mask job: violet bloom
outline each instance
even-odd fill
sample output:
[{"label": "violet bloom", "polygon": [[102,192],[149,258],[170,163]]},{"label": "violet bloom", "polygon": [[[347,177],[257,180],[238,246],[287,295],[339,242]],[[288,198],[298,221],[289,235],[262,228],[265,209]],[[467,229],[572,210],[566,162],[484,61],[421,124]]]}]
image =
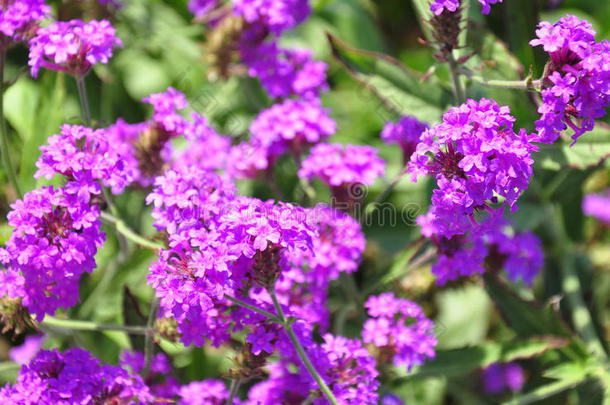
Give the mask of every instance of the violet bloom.
[{"label": "violet bloom", "polygon": [[[144,382],[149,388],[152,395],[156,398],[161,398],[171,400],[177,395],[180,385],[176,379],[168,375],[171,372],[172,368],[168,358],[164,353],[157,353],[151,357],[148,373],[144,378]],[[120,366],[132,374],[138,375],[142,373],[146,363],[145,354],[135,351],[122,351],[120,358]]]},{"label": "violet bloom", "polygon": [[209,12],[215,8],[218,3],[218,0],[189,0],[187,7],[190,12],[197,18],[202,18],[206,16]]},{"label": "violet bloom", "polygon": [[523,369],[516,363],[494,363],[483,370],[483,380],[486,392],[492,394],[500,393],[508,389],[513,392],[520,391],[524,383]]},{"label": "violet bloom", "polygon": [[38,352],[41,348],[44,340],[44,335],[40,334],[41,335],[28,335],[25,340],[23,344],[19,346],[11,348],[9,352],[9,358],[13,361],[21,365],[27,364],[31,359],[35,357]]},{"label": "violet bloom", "polygon": [[[429,9],[437,16],[443,13],[444,9],[450,12],[455,12],[460,6],[460,0],[434,0]],[[478,0],[482,7],[482,14],[489,14],[490,10],[490,5],[503,2],[500,0]]]},{"label": "violet bloom", "polygon": [[585,215],[592,216],[601,221],[605,223],[610,225],[610,188],[604,192],[600,194],[590,194],[585,196],[582,204],[582,208]]},{"label": "violet bloom", "polygon": [[[180,388],[178,395],[179,395],[179,400],[177,401],[177,405],[223,405],[228,398],[230,394],[224,383],[220,380],[208,379],[203,381],[193,382]],[[233,398],[233,403],[237,405],[241,403],[237,398]]]},{"label": "violet bloom", "polygon": [[421,136],[423,132],[429,128],[427,124],[419,121],[413,117],[404,116],[400,118],[397,123],[387,122],[380,135],[382,140],[387,143],[395,143],[399,145],[403,151],[403,160],[405,164],[409,161],[410,157],[415,150]]},{"label": "violet bloom", "polygon": [[364,343],[371,343],[380,349],[381,355],[391,357],[396,366],[406,366],[408,371],[415,365],[421,365],[427,360],[435,357],[434,347],[438,344],[434,332],[434,323],[426,317],[421,308],[414,302],[395,297],[393,293],[385,293],[378,296],[371,296],[365,304],[370,318],[365,322],[362,333]]},{"label": "violet bloom", "polygon": [[213,170],[223,170],[227,168],[229,153],[231,146],[231,137],[220,135],[209,125],[207,118],[197,113],[192,113],[192,121],[186,125],[185,132],[185,137],[188,143],[184,150],[177,153],[174,159],[173,167],[182,166],[195,166],[202,169]]},{"label": "violet bloom", "polygon": [[266,91],[274,98],[284,98],[294,95],[309,98],[318,96],[320,92],[329,89],[326,80],[326,71],[328,67],[325,62],[311,60],[312,52],[306,49],[285,49],[278,47],[277,43],[275,42],[264,43],[254,47],[248,44],[241,49],[243,62],[248,66],[248,72],[251,77],[257,77]]},{"label": "violet bloom", "polygon": [[485,210],[500,197],[504,198],[505,202],[513,211],[517,209],[516,202],[520,195],[527,187],[533,172],[532,167],[533,163],[532,154],[537,148],[530,143],[530,137],[524,129],[516,132],[513,126],[515,120],[507,106],[498,106],[494,100],[482,99],[478,102],[471,99],[460,106],[451,108],[443,115],[443,121],[422,134],[420,141],[408,164],[408,171],[412,176],[413,182],[417,181],[418,176],[431,175],[436,178],[438,188],[433,191],[432,206],[426,222],[436,228],[440,234],[448,238],[466,233],[472,225],[475,210]]},{"label": "violet bloom", "polygon": [[542,46],[549,55],[550,61],[542,85],[542,95],[543,103],[538,110],[541,116],[536,125],[540,142],[551,143],[557,139],[560,133],[569,127],[574,131],[572,137],[575,141],[583,134],[594,129],[596,119],[603,117],[606,113],[606,108],[610,103],[610,45],[609,41],[595,42],[595,32],[592,28],[591,24],[572,15],[567,15],[554,24],[545,21],[540,23],[536,32],[537,38],[529,42],[533,46]]},{"label": "violet bloom", "polygon": [[319,100],[295,100],[289,99],[262,111],[252,123],[250,129],[252,136],[251,143],[265,145],[267,150],[267,156],[272,159],[288,151],[300,155],[307,146],[313,145],[334,134],[336,130],[336,123],[328,114],[327,110],[322,108]]},{"label": "violet bloom", "polygon": [[184,109],[189,105],[184,94],[170,86],[165,92],[152,94],[147,97],[142,99],[143,102],[151,104],[154,110],[152,118],[162,129],[170,133],[175,133],[182,134],[187,126],[187,120],[176,111]]},{"label": "violet bloom", "polygon": [[64,403],[79,404],[91,403],[92,399],[99,403],[132,403],[153,404],[154,400],[148,388],[139,376],[130,374],[122,368],[109,365],[101,365],[99,360],[94,358],[87,352],[79,348],[74,348],[61,353],[56,350],[50,351],[42,350],[29,364],[22,367],[16,383],[12,385],[8,384],[0,390],[0,402],[15,405],[42,404],[60,404]]},{"label": "violet bloom", "polygon": [[22,297],[24,306],[41,321],[45,314],[53,314],[60,307],[69,308],[77,303],[80,277],[83,273],[92,271],[96,266],[94,256],[104,240],[97,206],[89,206],[61,188],[46,187],[26,193],[23,200],[18,200],[11,206],[12,210],[7,216],[9,224],[14,230],[4,249],[0,249],[0,259],[9,273],[15,277],[22,288],[9,294],[10,298]]},{"label": "violet bloom", "polygon": [[243,17],[246,22],[251,25],[260,27],[259,29],[267,31],[278,36],[283,31],[292,28],[305,20],[311,12],[308,0],[233,0],[235,14]]},{"label": "violet bloom", "polygon": [[229,151],[227,166],[227,172],[232,178],[243,179],[253,179],[266,176],[270,174],[277,156],[268,156],[268,145],[262,144],[257,141],[249,141],[243,142],[232,147]]},{"label": "violet bloom", "polygon": [[36,36],[29,41],[30,48],[29,55],[29,64],[32,76],[36,78],[41,67],[66,72],[76,77],[84,77],[96,63],[107,64],[112,55],[115,47],[122,47],[122,42],[115,34],[115,30],[108,20],[93,20],[86,23],[80,20],[54,22],[47,27],[39,29]]},{"label": "violet bloom", "polygon": [[365,193],[361,186],[372,186],[378,177],[382,176],[385,170],[385,161],[377,156],[377,149],[370,146],[331,144],[322,143],[313,147],[309,156],[305,158],[298,173],[298,177],[310,179],[317,177],[331,188],[338,207],[345,210],[350,211],[354,202],[363,198]]},{"label": "violet bloom", "polygon": [[5,0],[0,3],[0,48],[6,49],[10,45],[16,42],[26,41],[35,34],[38,28],[37,24],[42,20],[49,15],[51,8],[45,4],[44,0]]},{"label": "violet bloom", "polygon": [[62,125],[60,134],[51,136],[47,139],[48,144],[40,147],[42,154],[36,163],[38,170],[35,174],[35,178],[44,177],[50,180],[55,174],[62,174],[68,181],[65,187],[70,193],[73,189],[84,202],[88,203],[91,194],[99,194],[100,190],[94,186],[84,187],[81,179],[100,182],[111,189],[114,194],[118,194],[137,177],[137,169],[127,161],[128,157],[120,143],[113,143],[104,129],[97,130],[77,125]]}]

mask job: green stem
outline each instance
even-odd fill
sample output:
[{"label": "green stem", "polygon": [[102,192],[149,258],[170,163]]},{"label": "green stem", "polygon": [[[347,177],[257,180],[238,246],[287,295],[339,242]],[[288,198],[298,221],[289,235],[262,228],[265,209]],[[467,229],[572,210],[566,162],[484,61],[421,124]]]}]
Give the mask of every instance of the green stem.
[{"label": "green stem", "polygon": [[119,325],[101,324],[88,321],[54,318],[56,317],[46,316],[44,320],[39,324],[44,327],[83,331],[120,331],[136,335],[148,335],[148,328],[143,326],[129,326]]},{"label": "green stem", "polygon": [[2,47],[0,49],[0,130],[0,150],[4,167],[9,181],[12,185],[15,191],[20,198],[23,196],[21,192],[13,164],[10,153],[10,149],[8,139],[8,132],[4,112],[4,99],[5,85],[4,81],[6,61],[6,48]]},{"label": "green stem", "polygon": [[101,212],[101,218],[109,224],[113,225],[117,231],[128,239],[140,246],[153,250],[160,250],[165,248],[165,246],[161,244],[151,241],[138,234],[129,228],[122,219],[120,219],[110,214],[105,212]]},{"label": "green stem", "polygon": [[542,82],[539,80],[532,80],[531,75],[522,80],[509,80],[489,79],[476,75],[468,69],[458,69],[459,73],[464,75],[473,81],[488,87],[524,90],[539,90]]},{"label": "green stem", "polygon": [[449,52],[447,60],[449,67],[454,93],[456,100],[456,104],[462,104],[465,100],[465,92],[461,82],[459,69],[456,61],[454,57],[452,52]]},{"label": "green stem", "polygon": [[[145,364],[143,368],[141,374],[145,379],[149,372],[153,354],[154,354],[154,342],[152,334],[148,333],[145,336],[144,350],[145,354]],[[147,330],[152,331],[154,327],[154,322],[155,322],[160,300],[155,296],[152,300],[148,316],[147,325]]]},{"label": "green stem", "polygon": [[91,122],[91,118],[88,100],[86,87],[85,80],[85,76],[77,76],[76,79],[78,93],[83,115],[83,121],[86,126],[89,126]]},{"label": "green stem", "polygon": [[292,327],[292,323],[286,318],[280,304],[277,299],[275,292],[274,287],[270,287],[268,290],[285,330],[288,335],[300,358],[303,362],[305,366],[331,404],[335,405],[339,404],[333,393],[316,370],[297,337]]},{"label": "green stem", "polygon": [[227,295],[223,295],[227,300],[235,304],[253,311],[277,323],[282,323],[281,319],[275,315],[269,312],[265,311],[250,304],[234,297]]},{"label": "green stem", "polygon": [[230,394],[226,402],[226,405],[232,405],[235,397],[240,386],[241,382],[239,378],[234,378],[231,383],[230,390]]}]

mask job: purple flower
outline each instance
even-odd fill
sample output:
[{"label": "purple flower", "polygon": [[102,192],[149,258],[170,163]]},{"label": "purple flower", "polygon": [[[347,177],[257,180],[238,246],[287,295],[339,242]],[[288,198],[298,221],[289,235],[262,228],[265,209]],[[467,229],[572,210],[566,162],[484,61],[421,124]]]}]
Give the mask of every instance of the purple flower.
[{"label": "purple flower", "polygon": [[29,64],[32,76],[37,77],[40,67],[44,67],[53,70],[64,71],[75,76],[84,77],[96,63],[107,64],[116,46],[122,47],[122,41],[116,37],[115,30],[107,20],[93,20],[87,23],[79,20],[73,20],[65,22],[53,22],[48,27],[39,29],[36,36],[30,40]]},{"label": "purple flower", "polygon": [[382,140],[387,143],[396,143],[402,148],[404,161],[406,164],[415,150],[421,136],[423,132],[429,128],[427,124],[419,121],[415,118],[405,116],[400,118],[397,123],[387,122],[380,135]]},{"label": "purple flower", "polygon": [[[218,380],[209,379],[198,382],[192,382],[182,387],[179,392],[179,399],[177,403],[179,405],[222,405],[229,398],[229,392],[223,382]],[[239,405],[240,403],[239,399],[234,398],[232,403]]]},{"label": "purple flower", "polygon": [[13,43],[27,40],[36,33],[38,28],[37,23],[49,15],[51,8],[42,0],[5,0],[0,5],[0,47],[6,47]]},{"label": "purple flower", "polygon": [[[111,142],[105,130],[101,129],[95,130],[86,127],[75,125],[62,125],[60,134],[49,137],[46,145],[41,147],[42,154],[36,164],[38,168],[35,177],[43,177],[50,179],[57,173],[66,177],[68,181],[66,187],[69,191],[72,185],[82,193],[82,184],[79,180],[84,179],[101,182],[112,190],[115,195],[121,193],[125,187],[131,183],[137,175],[136,169],[130,164],[126,164],[125,159],[128,159],[124,150],[120,149],[121,144]],[[89,194],[99,194],[101,190],[92,187]],[[84,197],[87,203],[89,197]]]},{"label": "purple flower", "polygon": [[78,197],[67,193],[64,189],[49,187],[30,191],[20,200],[11,205],[12,210],[7,217],[10,226],[14,227],[13,233],[6,244],[6,249],[1,249],[0,257],[10,276],[21,280],[16,284],[22,287],[9,294],[12,299],[23,295],[23,305],[41,321],[45,314],[52,314],[61,306],[67,308],[77,303],[79,282],[81,275],[86,272],[91,272],[96,266],[94,256],[104,240],[104,235],[100,230],[99,212],[98,208],[79,201]]},{"label": "purple flower", "polygon": [[400,397],[394,394],[390,393],[383,395],[381,402],[381,405],[405,405],[405,404],[401,399]]},{"label": "purple flower", "polygon": [[421,308],[415,303],[404,299],[396,298],[393,293],[384,293],[377,297],[372,295],[365,304],[370,317],[364,324],[362,335],[364,343],[371,343],[391,356],[396,366],[406,366],[408,371],[415,365],[422,365],[426,359],[435,357],[434,349],[437,344],[432,321],[425,316]]},{"label": "purple flower", "polygon": [[216,7],[218,0],[189,0],[187,7],[190,12],[197,18],[201,18],[206,16],[210,11]]},{"label": "purple flower", "polygon": [[[172,369],[168,357],[163,353],[157,353],[151,357],[148,374],[144,378],[144,382],[148,387],[152,395],[156,398],[173,399],[177,394],[180,387],[178,381],[174,378],[168,375]],[[120,358],[120,366],[128,371],[132,374],[140,374],[145,366],[146,360],[143,353],[135,351],[122,351]]]},{"label": "purple flower", "polygon": [[152,94],[142,100],[143,102],[151,104],[154,110],[152,118],[157,123],[166,131],[170,133],[183,133],[187,125],[187,120],[175,111],[181,110],[187,107],[188,103],[184,94],[169,86],[166,92]]},{"label": "purple flower", "polygon": [[273,330],[269,330],[265,325],[258,325],[254,330],[254,332],[248,334],[246,341],[252,345],[251,352],[255,355],[259,355],[263,351],[271,355],[274,351],[274,343],[277,337],[277,333]]},{"label": "purple flower", "polygon": [[312,61],[311,56],[311,51],[304,49],[281,49],[274,41],[254,46],[248,44],[241,49],[242,60],[248,67],[248,72],[251,77],[257,77],[270,96],[276,98],[284,98],[294,95],[301,96],[306,98],[317,97],[321,91],[327,90],[326,76],[327,64],[319,61]]},{"label": "purple flower", "polygon": [[270,172],[276,159],[270,160],[267,154],[267,145],[259,144],[252,141],[238,144],[230,149],[228,158],[227,171],[230,176],[234,178],[254,178],[263,177]]},{"label": "purple flower", "polygon": [[40,334],[41,335],[30,335],[26,337],[24,343],[19,346],[11,348],[9,352],[9,358],[13,361],[21,365],[27,364],[31,359],[35,357],[38,352],[41,348],[44,340],[44,335]]},{"label": "purple flower", "polygon": [[[450,12],[455,12],[460,6],[460,0],[434,0],[429,9],[437,16],[443,13],[445,9]],[[489,14],[490,10],[490,5],[503,2],[500,0],[478,0],[482,7],[482,14]]]},{"label": "purple flower", "polygon": [[275,104],[270,108],[262,111],[252,123],[250,129],[252,136],[251,143],[266,146],[268,159],[272,159],[290,150],[296,154],[301,154],[306,146],[313,145],[334,134],[336,130],[336,122],[328,116],[328,111],[321,107],[319,100],[295,100],[289,99],[279,104]]},{"label": "purple flower", "polygon": [[537,111],[542,115],[536,123],[539,142],[552,143],[558,138],[560,133],[570,127],[574,132],[572,137],[575,141],[583,134],[594,129],[596,119],[603,117],[606,113],[605,109],[610,103],[610,43],[603,41],[599,43],[595,41],[595,32],[589,23],[574,16],[567,15],[554,24],[547,22],[541,22],[536,32],[537,38],[529,42],[533,46],[542,46],[549,55],[550,61],[546,76],[542,84],[542,95],[543,103]]},{"label": "purple flower", "polygon": [[515,392],[520,390],[524,383],[523,369],[516,363],[494,363],[483,370],[483,380],[486,392],[493,394],[500,393],[507,389]]},{"label": "purple flower", "polygon": [[583,211],[585,215],[592,216],[596,218],[601,221],[610,225],[610,188],[604,192],[600,194],[592,194],[586,195],[583,201],[582,206]]},{"label": "purple flower", "polygon": [[299,177],[310,179],[317,176],[326,184],[331,187],[347,186],[357,184],[371,186],[379,176],[383,175],[385,168],[385,162],[377,156],[377,149],[370,146],[331,144],[322,143],[313,147],[309,156],[302,162],[302,166],[298,173]]},{"label": "purple flower", "polygon": [[532,172],[533,159],[531,155],[536,149],[526,131],[522,129],[517,134],[513,128],[514,118],[506,106],[500,107],[493,100],[483,99],[478,102],[471,99],[459,107],[454,107],[444,114],[442,123],[435,126],[423,133],[419,143],[408,164],[408,171],[412,176],[412,180],[416,181],[418,176],[429,175],[435,176],[439,188],[433,191],[432,200],[432,207],[424,222],[438,233],[448,238],[468,232],[474,219],[473,215],[475,210],[484,209],[499,196],[505,199],[506,204],[515,210],[518,197],[527,188]]},{"label": "purple flower", "polygon": [[306,19],[311,11],[307,0],[233,0],[235,14],[243,17],[245,21],[251,25],[258,26],[263,30],[267,30],[271,33],[278,35],[283,31],[292,28]]},{"label": "purple flower", "polygon": [[66,403],[79,404],[89,403],[93,400],[100,403],[134,403],[153,404],[153,398],[148,388],[139,376],[130,374],[120,367],[108,365],[101,365],[99,360],[94,358],[87,352],[78,348],[74,348],[61,353],[56,350],[50,351],[42,350],[29,364],[22,367],[16,383],[0,390],[0,402],[8,404],[20,405],[35,404],[55,404]]}]

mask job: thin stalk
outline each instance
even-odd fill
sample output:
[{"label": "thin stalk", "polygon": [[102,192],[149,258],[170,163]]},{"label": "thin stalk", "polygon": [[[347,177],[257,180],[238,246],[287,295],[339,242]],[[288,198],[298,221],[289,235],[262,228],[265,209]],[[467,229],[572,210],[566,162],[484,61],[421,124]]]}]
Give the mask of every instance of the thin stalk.
[{"label": "thin stalk", "polygon": [[284,328],[303,363],[320,388],[331,404],[335,405],[339,404],[333,393],[316,370],[297,337],[292,327],[292,323],[286,318],[280,304],[277,299],[275,292],[274,287],[270,287],[269,290],[272,300],[284,327]]},{"label": "thin stalk", "polygon": [[459,69],[456,61],[454,57],[452,52],[449,52],[447,60],[449,67],[451,77],[452,81],[453,89],[457,104],[462,104],[465,100],[465,92],[461,82]]},{"label": "thin stalk", "polygon": [[507,80],[489,79],[476,75],[468,69],[458,69],[458,72],[473,81],[488,87],[524,90],[539,90],[541,85],[541,80],[532,80],[531,75],[522,80]]},{"label": "thin stalk", "polygon": [[231,383],[230,388],[230,394],[226,402],[226,405],[232,405],[235,397],[242,381],[238,378],[234,378]]},{"label": "thin stalk", "polygon": [[241,300],[234,297],[227,295],[223,295],[227,300],[235,304],[253,311],[277,323],[282,323],[281,319],[277,316],[269,312],[263,310],[259,308]]},{"label": "thin stalk", "polygon": [[[147,333],[145,336],[144,350],[145,354],[145,364],[142,370],[142,375],[145,379],[150,369],[153,353],[154,355],[154,342],[152,333]],[[155,322],[160,300],[155,296],[152,300],[148,316],[147,325],[147,330],[152,331],[154,327],[154,322]]]},{"label": "thin stalk", "polygon": [[101,212],[100,216],[105,222],[114,226],[117,231],[128,239],[140,246],[153,250],[160,250],[165,248],[165,246],[161,244],[151,241],[138,234],[129,228],[122,219],[116,217],[110,214],[105,212]]},{"label": "thin stalk", "polygon": [[86,126],[90,126],[91,121],[91,117],[88,100],[86,87],[85,82],[85,76],[77,76],[76,79],[78,93],[83,115],[83,121]]},{"label": "thin stalk", "polygon": [[46,316],[44,320],[40,324],[41,326],[46,327],[63,329],[77,331],[121,331],[129,334],[140,335],[147,335],[148,331],[147,327],[141,326],[130,326],[118,325],[102,324],[89,321],[74,320],[68,319],[62,319],[49,316]]},{"label": "thin stalk", "polygon": [[21,192],[11,157],[8,139],[8,132],[4,112],[4,99],[5,85],[4,81],[6,60],[6,49],[1,46],[0,53],[0,132],[0,150],[2,157],[2,161],[9,181],[12,185],[15,191],[20,198],[23,196]]}]

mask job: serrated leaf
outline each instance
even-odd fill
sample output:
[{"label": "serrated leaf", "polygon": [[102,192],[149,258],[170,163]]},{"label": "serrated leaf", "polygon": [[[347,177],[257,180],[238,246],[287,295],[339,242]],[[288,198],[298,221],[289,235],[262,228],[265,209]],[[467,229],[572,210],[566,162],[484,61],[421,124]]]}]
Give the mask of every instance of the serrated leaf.
[{"label": "serrated leaf", "polygon": [[[422,75],[410,69],[397,60],[389,56],[373,52],[352,48],[347,45],[334,36],[327,34],[332,49],[333,55],[357,82],[379,99],[382,107],[397,115],[412,115],[423,121],[434,122],[439,120],[446,107],[451,101],[451,93],[433,76],[422,82]],[[389,116],[384,119],[389,120],[398,118]],[[382,114],[381,110],[376,112]]]},{"label": "serrated leaf", "polygon": [[403,377],[393,382],[397,384],[408,380],[438,376],[453,377],[466,375],[476,370],[498,362],[507,362],[534,357],[550,350],[560,348],[567,344],[568,340],[552,338],[542,338],[528,341],[493,342],[485,343],[474,346],[457,349],[443,350],[437,350],[435,358],[416,368],[412,374]]}]

